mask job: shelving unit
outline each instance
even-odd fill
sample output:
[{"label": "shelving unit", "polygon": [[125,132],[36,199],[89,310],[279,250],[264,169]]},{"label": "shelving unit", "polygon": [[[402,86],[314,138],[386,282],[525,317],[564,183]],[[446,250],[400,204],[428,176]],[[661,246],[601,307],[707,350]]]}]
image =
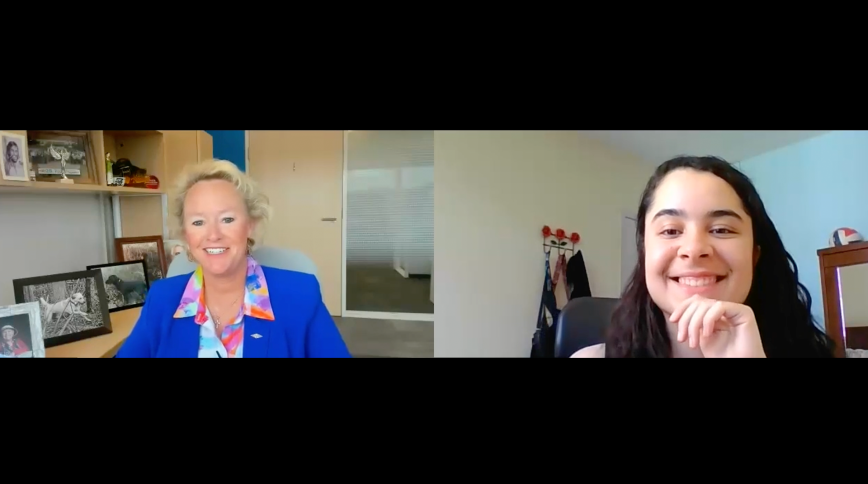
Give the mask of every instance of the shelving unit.
[{"label": "shelving unit", "polygon": [[[97,172],[97,184],[87,184],[81,183],[67,184],[39,181],[9,181],[0,179],[0,189],[12,188],[31,192],[46,193],[57,191],[61,193],[106,193],[114,195],[161,195],[166,193],[166,187],[161,176],[166,173],[166,156],[163,139],[164,135],[162,131],[90,131]],[[112,155],[112,159],[129,158],[137,166],[146,169],[149,175],[153,175],[160,179],[160,188],[156,189],[107,186],[104,154],[108,151]],[[27,136],[27,130],[13,130],[11,132]]]},{"label": "shelving unit", "polygon": [[[186,165],[198,163],[213,158],[213,144],[211,136],[200,130],[91,130],[90,135],[96,171],[96,184],[66,184],[44,181],[7,181],[0,178],[0,193],[29,193],[41,196],[72,195],[96,195],[102,197],[111,197],[115,237],[131,237],[161,235],[166,239],[176,237],[176,224],[172,222],[173,202],[168,196],[177,177]],[[113,333],[47,349],[47,357],[111,357],[128,335],[138,317],[139,308],[111,314]],[[156,176],[160,182],[159,189],[108,186],[106,182],[105,152],[110,153],[112,160],[127,158],[135,165],[146,170],[148,175]],[[107,248],[110,262],[114,261],[112,244],[108,243]],[[3,130],[27,136],[27,130]]]}]

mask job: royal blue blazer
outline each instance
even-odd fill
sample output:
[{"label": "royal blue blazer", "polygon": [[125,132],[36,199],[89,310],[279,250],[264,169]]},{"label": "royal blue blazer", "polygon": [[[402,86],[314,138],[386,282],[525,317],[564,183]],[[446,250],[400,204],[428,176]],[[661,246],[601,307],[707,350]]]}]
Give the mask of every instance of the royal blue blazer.
[{"label": "royal blue blazer", "polygon": [[[245,315],[243,358],[330,357],[352,357],[322,300],[319,283],[314,275],[262,266],[268,289],[274,320],[264,320]],[[198,358],[200,325],[194,322],[194,317],[173,318],[192,274],[187,274],[156,281],[150,289],[136,325],[116,355],[120,358]]]}]

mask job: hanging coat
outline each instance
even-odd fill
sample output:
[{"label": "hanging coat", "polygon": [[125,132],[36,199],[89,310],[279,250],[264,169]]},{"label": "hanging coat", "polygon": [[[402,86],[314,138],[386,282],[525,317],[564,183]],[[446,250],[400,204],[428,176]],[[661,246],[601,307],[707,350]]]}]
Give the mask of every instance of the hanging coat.
[{"label": "hanging coat", "polygon": [[592,297],[588,276],[581,250],[577,250],[567,263],[566,278],[567,282],[571,289],[570,294],[570,299],[581,297]]},{"label": "hanging coat", "polygon": [[540,307],[538,314],[536,328],[532,340],[531,358],[554,358],[555,337],[557,326],[557,321],[560,311],[557,307],[556,299],[554,294],[550,270],[549,255],[547,252],[545,262],[545,274]]}]

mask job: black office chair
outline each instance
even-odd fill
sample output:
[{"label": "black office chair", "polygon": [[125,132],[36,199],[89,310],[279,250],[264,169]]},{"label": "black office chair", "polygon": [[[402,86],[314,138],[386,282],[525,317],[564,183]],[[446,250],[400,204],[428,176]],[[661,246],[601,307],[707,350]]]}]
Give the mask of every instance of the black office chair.
[{"label": "black office chair", "polygon": [[568,358],[577,351],[585,347],[605,342],[605,333],[611,319],[612,314],[619,300],[618,298],[581,297],[570,300],[561,311],[558,318],[555,341],[555,358]]}]

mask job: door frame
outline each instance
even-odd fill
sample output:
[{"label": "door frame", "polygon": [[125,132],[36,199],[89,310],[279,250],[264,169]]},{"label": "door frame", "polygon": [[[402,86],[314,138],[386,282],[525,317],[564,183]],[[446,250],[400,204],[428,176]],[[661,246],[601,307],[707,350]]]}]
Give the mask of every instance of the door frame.
[{"label": "door frame", "polygon": [[[637,225],[637,221],[636,214],[631,212],[627,212],[626,210],[622,210],[620,221],[620,228],[623,228],[624,219],[628,219],[632,221],[634,225]],[[625,286],[625,281],[619,281],[620,285],[619,294],[623,293]],[[620,255],[621,259],[620,262],[623,263],[623,240],[621,240]],[[623,267],[621,267],[621,274],[623,277]],[[635,234],[633,240],[635,244]],[[638,259],[638,252],[637,257]]]},{"label": "door frame", "polygon": [[342,277],[341,300],[341,309],[342,317],[411,321],[434,322],[434,314],[410,313],[383,312],[348,310],[346,306],[347,300],[346,296],[347,282],[347,224],[348,160],[348,150],[349,132],[352,130],[343,130],[343,171],[342,194],[342,209],[341,218],[342,228],[341,232],[342,236]]},{"label": "door frame", "polygon": [[245,144],[244,148],[245,158],[245,170],[243,171],[247,172],[248,171],[249,163],[250,163],[249,156],[249,132],[250,131],[246,130],[244,131],[245,135]]}]

